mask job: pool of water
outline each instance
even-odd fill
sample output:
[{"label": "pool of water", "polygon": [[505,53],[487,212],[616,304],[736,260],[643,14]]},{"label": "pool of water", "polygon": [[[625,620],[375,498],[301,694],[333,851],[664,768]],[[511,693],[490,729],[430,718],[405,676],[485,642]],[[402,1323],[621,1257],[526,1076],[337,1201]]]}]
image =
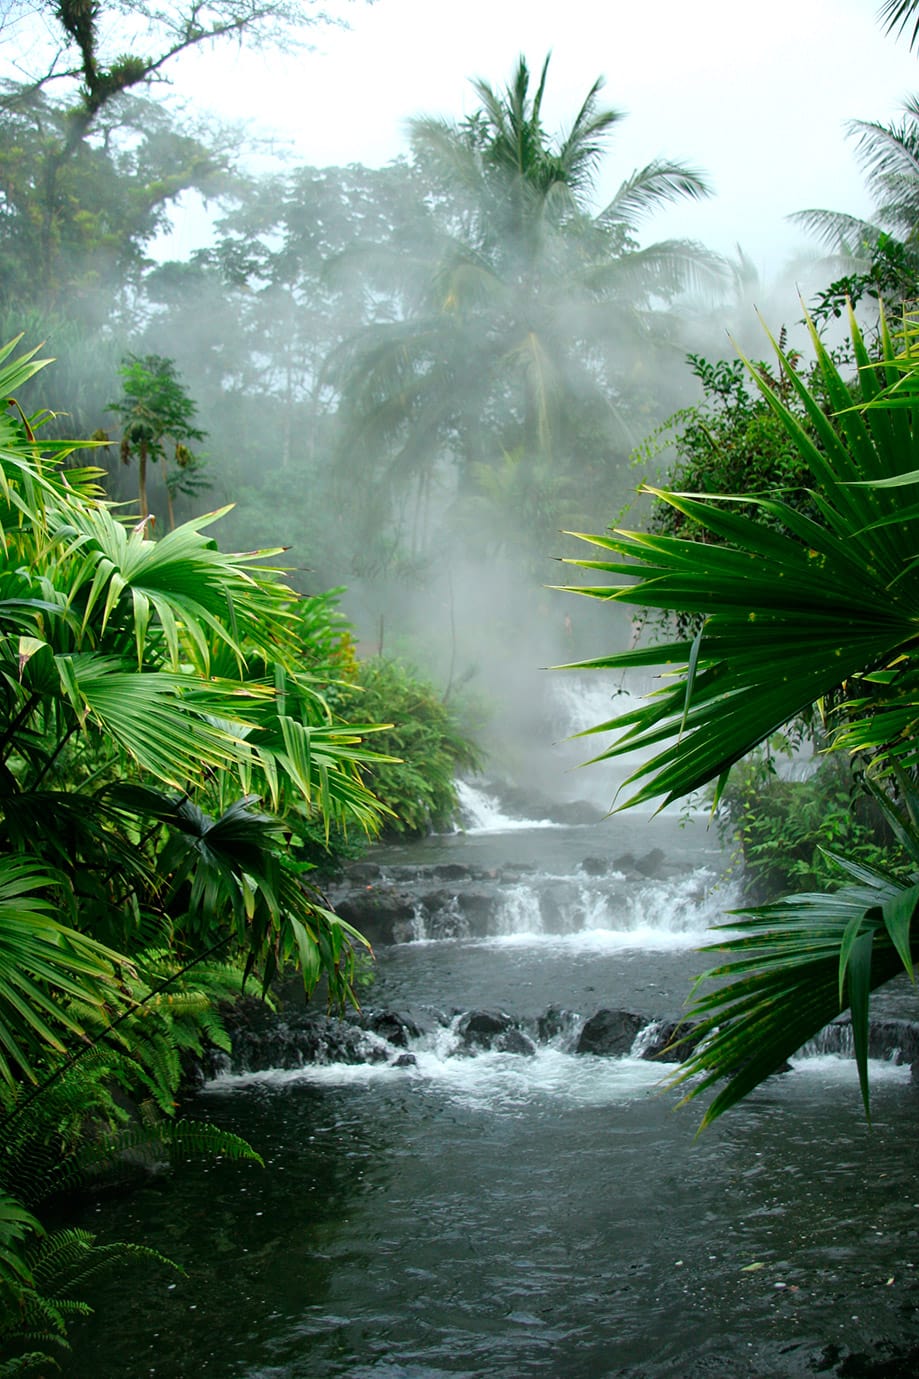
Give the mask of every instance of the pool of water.
[{"label": "pool of water", "polygon": [[[440,1376],[498,1379],[792,1379],[817,1373],[866,1374],[851,1357],[919,1347],[919,1158],[919,1097],[905,1067],[874,1065],[872,1126],[865,1124],[852,1063],[829,1057],[803,1059],[698,1138],[699,1111],[661,1088],[668,1069],[631,1056],[613,1060],[574,1054],[561,1043],[540,1045],[534,1057],[488,1052],[458,1057],[439,1026],[417,1043],[414,1066],[339,1065],[218,1078],[189,1111],[247,1136],[267,1165],[193,1164],[149,1180],[137,1191],[87,1204],[83,1220],[106,1238],[131,1239],[154,1247],[183,1266],[182,1276],[138,1259],[105,1283],[96,1317],[80,1325],[65,1373],[79,1379],[332,1379],[436,1379]],[[520,930],[484,939],[400,944],[381,950],[369,1002],[406,1011],[499,1007],[530,1021],[553,1002],[582,1012],[620,1004],[653,1018],[678,1011],[700,961],[693,948],[712,903],[710,886],[697,888],[698,936],[683,912],[675,931],[654,896],[647,901],[653,924],[594,927],[557,935]],[[478,842],[476,855],[530,856],[554,877],[595,846],[544,830]],[[709,873],[714,862],[706,841],[698,853],[686,842],[685,869]],[[456,856],[462,839],[428,846]]]}]

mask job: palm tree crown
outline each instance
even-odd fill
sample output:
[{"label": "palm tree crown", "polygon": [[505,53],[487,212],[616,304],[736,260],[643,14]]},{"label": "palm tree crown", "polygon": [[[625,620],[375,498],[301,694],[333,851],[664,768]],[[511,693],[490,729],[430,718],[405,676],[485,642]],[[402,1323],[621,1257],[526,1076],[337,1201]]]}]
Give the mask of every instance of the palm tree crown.
[{"label": "palm tree crown", "polygon": [[410,267],[403,246],[395,266],[404,284],[402,316],[365,329],[339,352],[332,367],[342,395],[343,451],[361,464],[362,479],[377,473],[388,486],[395,477],[422,488],[445,459],[457,464],[459,488],[469,490],[478,465],[501,465],[508,455],[520,454],[529,466],[576,462],[580,434],[591,431],[591,453],[596,454],[598,429],[604,452],[622,451],[624,383],[634,365],[639,339],[650,339],[658,309],[699,274],[719,271],[713,257],[684,240],[639,247],[636,232],[645,215],[674,199],[706,197],[710,189],[700,173],[680,163],[657,160],[631,174],[599,213],[590,207],[599,163],[621,114],[598,103],[603,81],[594,82],[567,132],[552,137],[544,128],[542,113],[549,63],[546,58],[534,87],[528,66],[521,56],[506,88],[498,92],[482,79],[473,82],[480,108],[461,122],[422,116],[409,125],[415,168],[425,189],[425,229]]}]

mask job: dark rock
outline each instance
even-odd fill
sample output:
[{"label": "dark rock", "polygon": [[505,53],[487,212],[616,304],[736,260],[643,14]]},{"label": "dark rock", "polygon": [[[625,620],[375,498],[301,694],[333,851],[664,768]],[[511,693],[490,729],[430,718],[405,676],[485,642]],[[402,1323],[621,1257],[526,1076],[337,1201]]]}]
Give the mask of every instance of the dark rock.
[{"label": "dark rock", "polygon": [[497,874],[499,880],[503,882],[517,882],[521,877],[533,875],[538,869],[535,863],[516,862],[503,864]]},{"label": "dark rock", "polygon": [[372,943],[391,943],[404,940],[407,930],[410,935],[415,900],[409,893],[388,885],[380,884],[349,891],[335,900],[335,910],[346,922],[351,924]]},{"label": "dark rock", "polygon": [[494,1051],[530,1057],[535,1056],[536,1047],[533,1041],[525,1034],[517,1028],[511,1028],[497,1035],[494,1040],[492,1046]]},{"label": "dark rock", "polygon": [[415,1055],[410,1053],[402,1053],[393,1061],[392,1066],[398,1068],[417,1067],[417,1059]]},{"label": "dark rock", "polygon": [[581,871],[586,875],[591,876],[602,876],[608,874],[609,870],[609,862],[607,858],[593,857],[586,857],[581,861],[580,866]]},{"label": "dark rock", "polygon": [[655,848],[634,862],[634,868],[642,875],[649,879],[658,879],[663,875],[665,860],[665,855],[661,848]]},{"label": "dark rock", "polygon": [[451,863],[435,865],[431,870],[434,877],[440,880],[461,880],[470,879],[471,869],[468,865]]},{"label": "dark rock", "polygon": [[465,1011],[457,1020],[454,1031],[460,1043],[460,1052],[471,1052],[477,1050],[489,1050],[493,1048],[498,1037],[505,1035],[515,1027],[512,1017],[504,1011],[484,1010]]},{"label": "dark rock", "polygon": [[499,1010],[481,1010],[466,1011],[457,1023],[457,1033],[464,1037],[474,1038],[483,1037],[491,1037],[512,1027],[514,1023],[512,1017],[506,1012]]},{"label": "dark rock", "polygon": [[381,879],[383,873],[381,866],[368,862],[360,862],[349,865],[345,870],[344,879],[349,886],[357,886],[377,882]]},{"label": "dark rock", "polygon": [[[869,1020],[868,1052],[869,1058],[895,1061],[900,1064],[908,1063],[914,1065],[919,1059],[919,1024],[910,1020],[889,1018],[873,1018]],[[854,1056],[854,1044],[850,1014],[846,1014],[828,1025],[816,1038],[810,1046],[814,1051]]]},{"label": "dark rock", "polygon": [[419,1037],[422,1030],[410,1019],[392,1010],[369,1010],[362,1013],[359,1021],[361,1028],[369,1031],[384,1039],[393,1046],[400,1048],[406,1048],[410,1039]]},{"label": "dark rock", "polygon": [[575,1051],[580,1054],[592,1054],[614,1057],[627,1055],[630,1051],[638,1032],[648,1023],[646,1019],[630,1011],[622,1010],[601,1009],[588,1019],[581,1031]]},{"label": "dark rock", "polygon": [[636,870],[636,860],[633,853],[628,852],[615,859],[613,864],[614,868],[619,871],[628,872]]},{"label": "dark rock", "polygon": [[426,936],[436,938],[473,937],[484,937],[492,932],[492,923],[498,898],[494,891],[468,888],[463,889],[445,888],[425,893],[418,899]]},{"label": "dark rock", "polygon": [[273,1068],[294,1069],[308,1065],[341,1062],[351,1064],[382,1061],[387,1057],[385,1047],[368,1039],[367,1034],[357,1026],[346,1021],[320,1015],[311,1014],[291,1019],[276,1017],[274,1023],[261,1028],[237,1029],[233,1031],[233,1064],[238,1070],[257,1071]]},{"label": "dark rock", "polygon": [[684,1062],[694,1051],[700,1041],[700,1036],[693,1024],[683,1021],[656,1021],[647,1026],[639,1055],[644,1059],[662,1059],[668,1062]]}]

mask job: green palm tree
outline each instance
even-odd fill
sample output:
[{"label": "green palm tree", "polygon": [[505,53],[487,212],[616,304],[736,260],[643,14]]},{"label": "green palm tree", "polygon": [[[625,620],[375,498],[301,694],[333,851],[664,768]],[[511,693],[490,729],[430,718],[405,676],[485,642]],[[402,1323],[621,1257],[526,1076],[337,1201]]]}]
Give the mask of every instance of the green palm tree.
[{"label": "green palm tree", "polygon": [[[866,1108],[869,992],[904,968],[911,977],[919,943],[912,921],[919,907],[919,847],[914,778],[919,759],[919,569],[915,557],[919,525],[919,504],[903,501],[902,489],[918,483],[919,397],[915,343],[900,356],[885,327],[880,362],[872,360],[850,312],[858,379],[852,391],[812,328],[819,392],[808,387],[789,360],[777,350],[784,381],[809,420],[809,430],[755,369],[756,382],[802,458],[818,516],[810,516],[784,497],[695,496],[648,489],[683,515],[689,535],[674,537],[627,531],[585,538],[604,551],[603,559],[572,562],[619,579],[574,591],[651,610],[669,609],[699,629],[694,636],[582,662],[582,668],[661,667],[661,688],[634,710],[592,730],[616,735],[596,760],[640,750],[646,758],[626,782],[627,804],[672,801],[710,784],[716,801],[733,764],[787,723],[816,704],[824,707],[831,749],[854,755],[917,871],[909,882],[840,860],[842,888],[831,895],[804,894],[748,913],[715,948],[730,958],[705,975],[719,984],[694,1005],[703,1039],[677,1080],[693,1079],[690,1096],[726,1079],[705,1115],[708,1121],[746,1094],[846,1007],[850,1008]],[[740,510],[751,503],[761,516]]]},{"label": "green palm tree", "polygon": [[897,122],[850,121],[847,132],[856,139],[856,154],[876,204],[871,221],[844,213],[818,209],[803,210],[790,217],[830,251],[847,276],[829,290],[837,300],[858,299],[866,289],[889,308],[897,308],[903,300],[913,300],[919,287],[919,98],[911,97],[904,106],[902,119]]},{"label": "green palm tree", "polygon": [[[169,939],[184,960],[222,943],[268,975],[286,961],[300,965],[310,987],[325,973],[335,998],[348,995],[352,936],[303,880],[295,839],[316,820],[374,831],[380,812],[360,773],[372,755],[360,742],[364,731],[335,722],[317,686],[317,666],[308,667],[310,624],[281,576],[257,555],[227,556],[204,532],[214,515],[185,524],[156,542],[122,520],[93,490],[93,473],[60,467],[73,442],[38,447],[35,424],[17,412],[0,419],[0,1078],[36,1078],[40,1059],[87,1032],[80,1008],[115,1019],[125,1003],[125,979],[143,947]],[[13,397],[42,364],[29,355],[13,359],[11,345],[0,353],[0,396]]]},{"label": "green palm tree", "polygon": [[638,230],[650,212],[675,200],[705,197],[709,189],[701,174],[682,164],[656,160],[631,175],[599,213],[591,205],[599,163],[621,113],[599,105],[602,82],[595,82],[566,133],[552,137],[543,126],[542,110],[549,65],[547,57],[534,89],[526,62],[521,58],[506,89],[498,92],[481,79],[473,84],[481,105],[471,118],[458,123],[429,117],[411,121],[410,136],[415,166],[427,188],[425,222],[408,275],[404,245],[399,245],[405,307],[402,317],[367,328],[338,352],[332,367],[342,397],[343,450],[385,486],[398,479],[422,495],[445,460],[458,466],[460,489],[472,487],[475,464],[503,464],[503,456],[521,451],[529,463],[569,461],[585,431],[623,438],[626,431],[624,395],[640,341],[648,341],[662,312],[653,310],[700,276],[718,274],[721,266],[696,246],[680,240],[639,247]]}]

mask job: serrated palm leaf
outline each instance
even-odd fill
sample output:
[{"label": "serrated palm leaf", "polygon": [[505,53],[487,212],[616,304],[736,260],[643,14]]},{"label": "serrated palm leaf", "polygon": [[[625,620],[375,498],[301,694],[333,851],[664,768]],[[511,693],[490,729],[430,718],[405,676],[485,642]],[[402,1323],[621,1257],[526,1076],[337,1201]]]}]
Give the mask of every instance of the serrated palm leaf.
[{"label": "serrated palm leaf", "polygon": [[[712,782],[717,796],[733,763],[816,702],[829,701],[831,746],[864,754],[874,781],[892,780],[886,806],[899,817],[898,835],[917,858],[915,832],[903,814],[911,798],[904,769],[919,761],[919,585],[917,509],[901,502],[901,479],[912,482],[919,455],[919,391],[910,407],[890,407],[888,390],[900,375],[891,335],[882,327],[881,369],[871,361],[853,318],[851,339],[860,374],[853,392],[814,332],[820,395],[777,353],[795,409],[754,370],[756,382],[812,476],[810,499],[818,515],[808,518],[778,496],[737,498],[653,491],[656,498],[679,511],[698,540],[622,531],[590,539],[608,558],[574,563],[608,575],[611,583],[573,592],[691,616],[700,629],[696,637],[594,659],[578,668],[661,667],[661,686],[637,706],[592,730],[616,735],[595,760],[641,751],[645,758],[626,781],[627,805],[663,798],[665,803]],[[694,1001],[702,1041],[676,1077],[694,1096],[726,1078],[706,1113],[705,1124],[748,1093],[845,1007],[851,1008],[856,1056],[866,1109],[869,992],[903,969],[912,976],[916,944],[913,934],[919,888],[843,861],[853,883],[830,895],[802,895],[749,913],[718,946],[732,959],[706,974],[717,986]]]}]

